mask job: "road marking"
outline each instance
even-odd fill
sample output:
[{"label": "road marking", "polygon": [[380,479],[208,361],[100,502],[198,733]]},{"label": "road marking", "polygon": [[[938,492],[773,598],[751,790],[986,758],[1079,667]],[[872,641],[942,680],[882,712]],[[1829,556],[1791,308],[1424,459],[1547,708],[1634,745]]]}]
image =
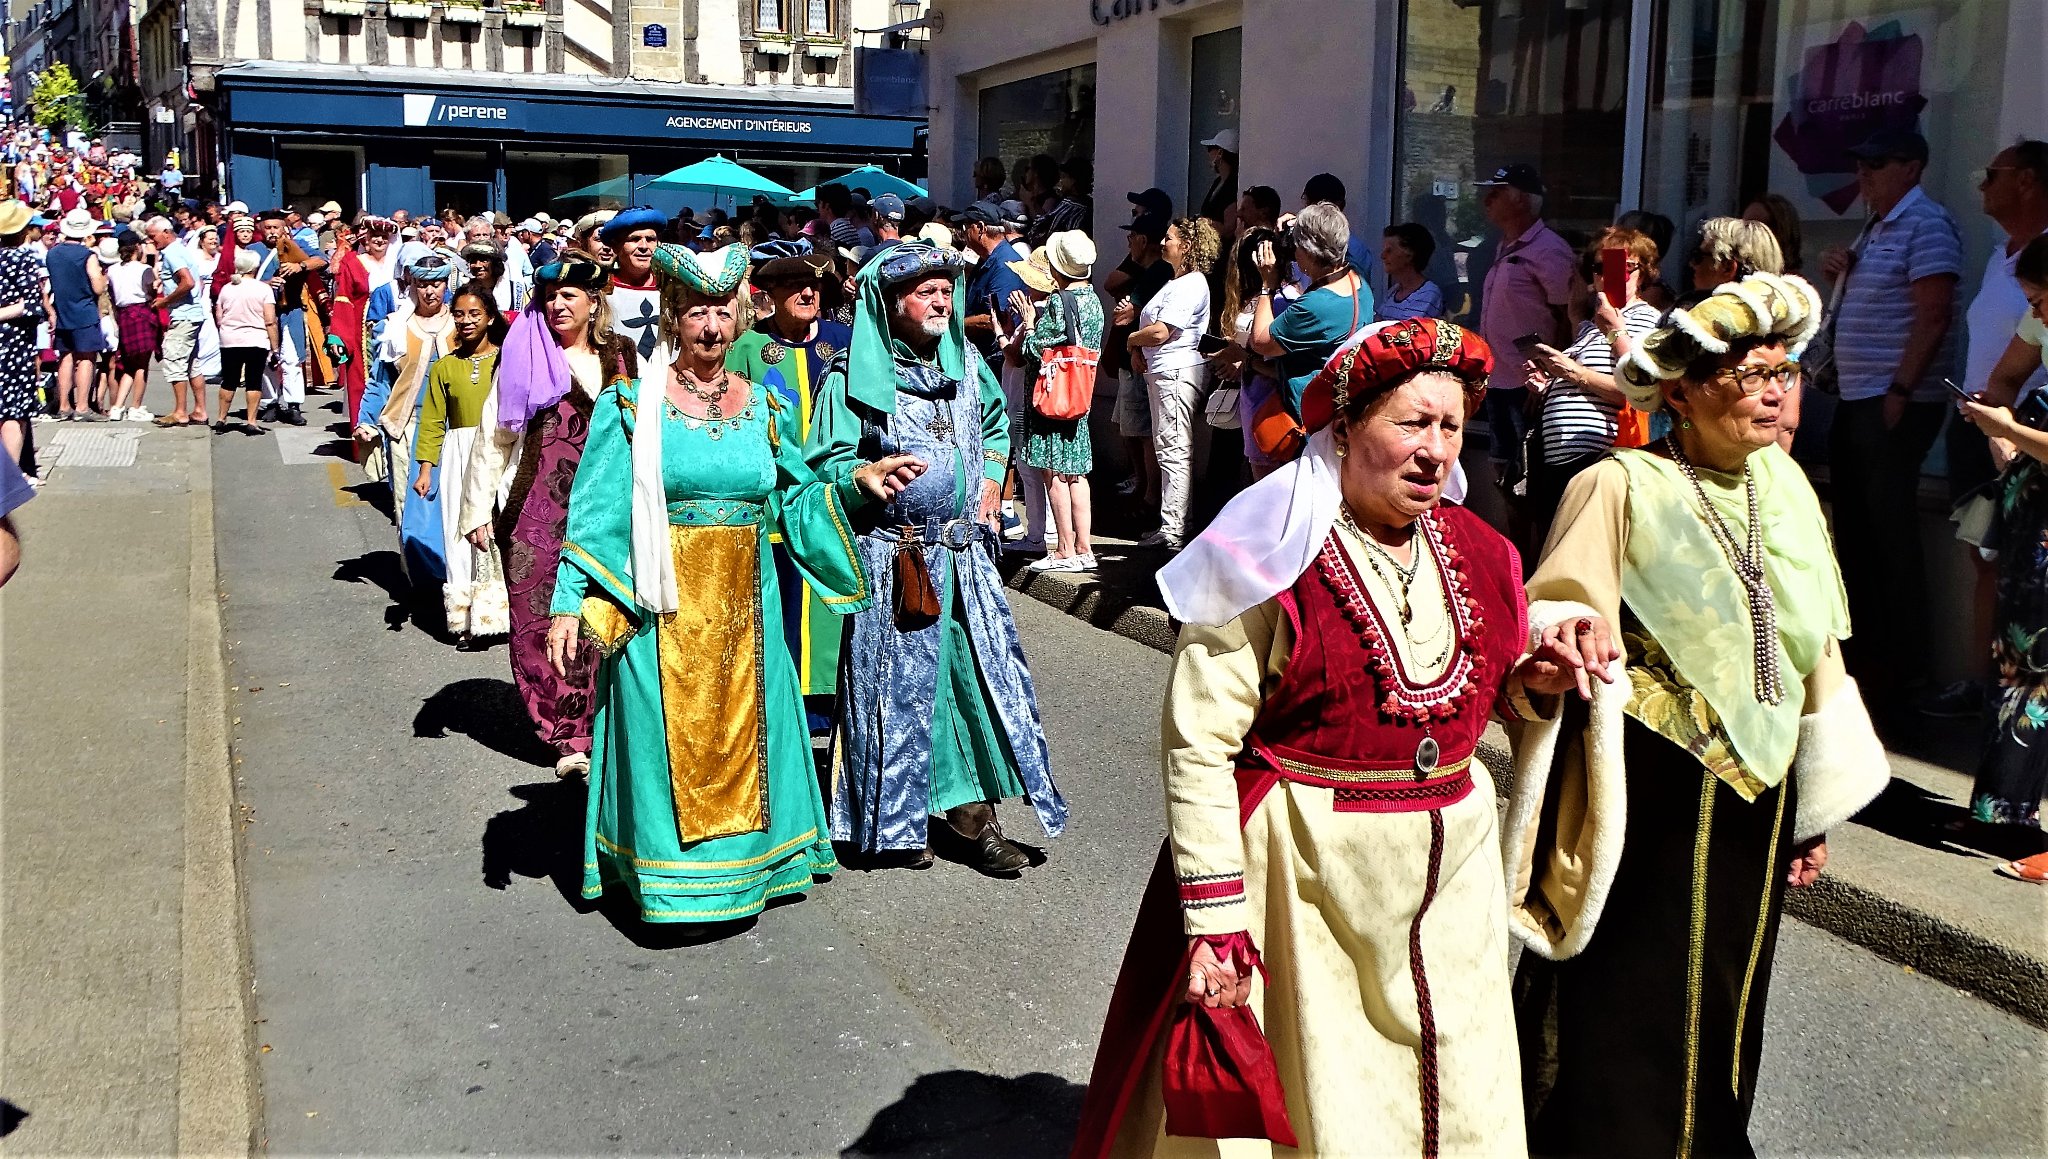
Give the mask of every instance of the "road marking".
[{"label": "road marking", "polygon": [[283,465],[315,465],[334,462],[332,457],[316,454],[318,448],[335,440],[325,428],[312,426],[299,427],[277,424],[269,428],[275,438]]},{"label": "road marking", "polygon": [[333,493],[334,504],[338,509],[353,506],[368,506],[371,505],[348,490],[352,485],[341,462],[330,461],[327,465],[328,473]]}]

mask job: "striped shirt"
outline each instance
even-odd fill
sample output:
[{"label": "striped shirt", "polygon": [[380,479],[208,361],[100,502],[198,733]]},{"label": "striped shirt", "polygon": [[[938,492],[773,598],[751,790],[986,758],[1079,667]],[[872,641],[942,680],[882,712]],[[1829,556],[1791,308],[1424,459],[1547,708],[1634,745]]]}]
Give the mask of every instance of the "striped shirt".
[{"label": "striped shirt", "polygon": [[[1879,397],[1887,393],[1906,351],[1915,318],[1911,285],[1925,278],[1946,275],[1959,278],[1964,268],[1959,230],[1951,214],[1916,186],[1885,217],[1869,222],[1854,248],[1857,256],[1840,299],[1833,341],[1841,398],[1850,401]],[[1941,378],[1954,373],[1960,326],[1950,326],[1920,381],[1913,383],[1915,400],[1932,401],[1942,398]]]},{"label": "striped shirt", "polygon": [[[1567,381],[1556,381],[1546,390],[1541,422],[1544,462],[1555,465],[1586,455],[1601,454],[1611,449],[1615,440],[1621,403],[1604,398],[1590,389]],[[1574,342],[1563,352],[1591,372],[1612,375],[1615,361],[1610,343],[1591,320],[1581,323]],[[1656,308],[1637,299],[1620,310],[1624,330],[1636,341],[1659,327],[1661,316]]]}]

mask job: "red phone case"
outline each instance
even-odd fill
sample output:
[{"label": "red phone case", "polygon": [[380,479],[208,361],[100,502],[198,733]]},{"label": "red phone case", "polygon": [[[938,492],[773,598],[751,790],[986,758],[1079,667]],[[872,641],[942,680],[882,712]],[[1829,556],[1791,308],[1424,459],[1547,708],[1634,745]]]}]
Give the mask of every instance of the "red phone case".
[{"label": "red phone case", "polygon": [[1626,303],[1626,267],[1629,256],[1627,250],[1616,248],[1606,248],[1601,251],[1601,288],[1611,305],[1618,310]]}]

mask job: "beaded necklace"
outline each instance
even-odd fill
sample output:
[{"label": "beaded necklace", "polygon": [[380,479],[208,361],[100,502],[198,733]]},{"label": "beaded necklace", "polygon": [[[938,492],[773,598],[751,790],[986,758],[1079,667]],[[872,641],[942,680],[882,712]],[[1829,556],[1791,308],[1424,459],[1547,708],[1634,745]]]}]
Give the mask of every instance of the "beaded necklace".
[{"label": "beaded necklace", "polygon": [[1673,461],[1690,484],[1708,526],[1746,592],[1753,635],[1754,691],[1759,703],[1776,706],[1785,699],[1784,684],[1777,664],[1778,636],[1774,598],[1765,568],[1762,530],[1755,480],[1748,461],[1744,461],[1743,472],[1748,521],[1746,549],[1737,545],[1731,529],[1706,496],[1696,470],[1673,436],[1665,440]]}]

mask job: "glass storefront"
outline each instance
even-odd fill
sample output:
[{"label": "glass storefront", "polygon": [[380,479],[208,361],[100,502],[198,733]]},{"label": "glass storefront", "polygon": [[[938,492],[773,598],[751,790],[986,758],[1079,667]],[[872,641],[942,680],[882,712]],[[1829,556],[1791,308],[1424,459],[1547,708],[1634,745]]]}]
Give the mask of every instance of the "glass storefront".
[{"label": "glass storefront", "polygon": [[1955,215],[1971,254],[1987,252],[1993,227],[1981,216],[1971,174],[2005,144],[1985,133],[2001,100],[2008,17],[2007,0],[1750,0],[1661,0],[1651,77],[1641,204],[1676,220],[1683,240],[1705,216],[1735,215],[1767,192],[1787,198],[1801,220],[1803,272],[1816,277],[1822,248],[1851,241],[1865,217],[1846,150],[1882,126],[1918,127],[1932,150],[1922,186]]},{"label": "glass storefront", "polygon": [[1006,165],[1042,152],[1059,161],[1077,158],[1094,159],[1096,66],[1091,63],[984,89],[980,92],[978,155],[1000,157]]},{"label": "glass storefront", "polygon": [[1404,8],[1394,217],[1423,224],[1438,237],[1438,254],[1429,275],[1443,286],[1454,314],[1469,320],[1490,239],[1471,181],[1499,166],[1518,162],[1534,164],[1548,188],[1543,214],[1551,226],[1570,237],[1611,223],[1623,196],[1631,3],[1627,0],[1407,0]]},{"label": "glass storefront", "polygon": [[1242,64],[1242,28],[1232,28],[1192,38],[1190,49],[1190,94],[1187,185],[1184,198],[1176,198],[1176,207],[1191,213],[1199,211],[1202,199],[1216,176],[1202,142],[1213,138],[1220,130],[1240,128],[1239,108]]}]

